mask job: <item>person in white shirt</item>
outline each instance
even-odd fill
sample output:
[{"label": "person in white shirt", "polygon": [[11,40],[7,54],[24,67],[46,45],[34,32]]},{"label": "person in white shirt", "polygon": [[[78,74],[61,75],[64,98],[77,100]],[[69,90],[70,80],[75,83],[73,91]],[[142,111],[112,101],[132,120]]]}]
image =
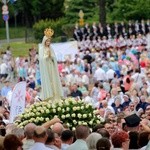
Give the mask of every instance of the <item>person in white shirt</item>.
[{"label": "person in white shirt", "polygon": [[71,70],[71,72],[66,75],[66,85],[73,85],[75,82],[73,70]]},{"label": "person in white shirt", "polygon": [[[75,69],[74,76],[74,80],[76,84],[77,82],[77,84],[81,82],[82,82],[82,76],[80,72],[76,70]],[[71,82],[72,82],[72,81],[71,80]]]},{"label": "person in white shirt", "polygon": [[102,68],[102,67],[101,63],[96,70],[94,74],[94,77],[96,81],[105,81],[106,79],[106,74],[104,70],[100,68]]},{"label": "person in white shirt", "polygon": [[145,76],[140,73],[139,70],[140,69],[136,69],[135,73],[130,77],[133,79],[134,79],[134,81],[137,85],[139,88],[139,90],[142,86],[142,78],[145,77]]},{"label": "person in white shirt", "polygon": [[82,82],[86,87],[88,90],[89,81],[90,83],[89,79],[88,74],[87,76],[86,72],[83,72],[82,77]]},{"label": "person in white shirt", "polygon": [[106,77],[108,81],[113,79],[114,77],[115,72],[110,66],[110,68],[106,73]]},{"label": "person in white shirt", "polygon": [[111,113],[115,114],[115,112],[112,106],[108,106],[108,102],[105,100],[104,99],[101,103],[104,110],[104,119],[105,119],[107,115],[111,112]]},{"label": "person in white shirt", "polygon": [[4,61],[0,66],[0,79],[2,80],[8,76],[8,66]]}]

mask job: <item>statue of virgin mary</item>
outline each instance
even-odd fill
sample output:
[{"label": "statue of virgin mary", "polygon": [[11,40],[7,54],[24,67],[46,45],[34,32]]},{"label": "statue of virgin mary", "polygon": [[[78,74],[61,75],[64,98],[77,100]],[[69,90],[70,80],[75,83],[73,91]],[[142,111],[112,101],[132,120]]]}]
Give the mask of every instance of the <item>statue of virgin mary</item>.
[{"label": "statue of virgin mary", "polygon": [[58,101],[62,98],[63,94],[62,86],[61,83],[59,74],[57,65],[57,61],[53,50],[50,44],[51,44],[51,38],[54,33],[55,32],[51,29],[49,28],[44,31],[45,37],[44,35],[42,43],[39,47],[39,63],[40,67],[41,83],[41,96],[42,100],[48,100],[48,99],[52,101],[52,103]]}]

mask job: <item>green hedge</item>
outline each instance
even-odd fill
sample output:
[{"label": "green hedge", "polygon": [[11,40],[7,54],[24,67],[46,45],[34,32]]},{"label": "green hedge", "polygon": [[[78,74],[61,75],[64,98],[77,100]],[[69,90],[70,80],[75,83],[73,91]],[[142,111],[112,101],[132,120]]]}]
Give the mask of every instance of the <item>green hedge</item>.
[{"label": "green hedge", "polygon": [[35,23],[33,27],[35,39],[40,42],[40,40],[41,42],[44,34],[44,30],[49,27],[51,27],[54,31],[54,37],[53,37],[54,39],[59,37],[63,35],[62,27],[64,23],[65,25],[65,21],[62,17],[61,19],[55,20],[47,20],[49,19],[43,20],[38,21],[40,22]]}]

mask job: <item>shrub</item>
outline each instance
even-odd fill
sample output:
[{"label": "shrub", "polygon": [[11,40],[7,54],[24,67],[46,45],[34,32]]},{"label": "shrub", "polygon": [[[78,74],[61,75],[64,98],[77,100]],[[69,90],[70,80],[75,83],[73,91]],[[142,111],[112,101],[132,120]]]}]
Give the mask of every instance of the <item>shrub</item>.
[{"label": "shrub", "polygon": [[44,34],[44,30],[49,27],[51,27],[54,31],[54,36],[53,38],[60,36],[63,34],[62,30],[62,26],[65,22],[65,21],[62,17],[61,19],[55,20],[47,20],[49,19],[43,20],[38,21],[40,22],[35,23],[33,27],[35,39],[39,41],[43,41],[42,40]]}]

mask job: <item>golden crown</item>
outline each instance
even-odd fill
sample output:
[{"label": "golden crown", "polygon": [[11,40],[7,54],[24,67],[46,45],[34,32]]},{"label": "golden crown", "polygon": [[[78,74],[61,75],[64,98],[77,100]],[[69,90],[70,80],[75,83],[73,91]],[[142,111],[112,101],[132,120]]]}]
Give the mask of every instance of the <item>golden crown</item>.
[{"label": "golden crown", "polygon": [[44,35],[49,38],[51,38],[53,36],[54,32],[54,30],[50,28],[46,28],[44,32]]}]

